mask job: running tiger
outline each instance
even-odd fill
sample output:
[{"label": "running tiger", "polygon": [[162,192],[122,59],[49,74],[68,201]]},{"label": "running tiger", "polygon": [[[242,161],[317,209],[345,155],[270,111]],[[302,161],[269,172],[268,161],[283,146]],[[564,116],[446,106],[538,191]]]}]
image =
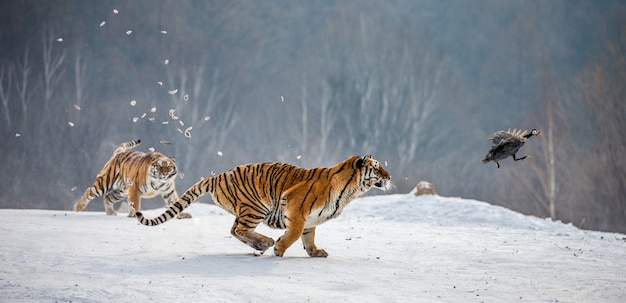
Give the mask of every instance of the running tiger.
[{"label": "running tiger", "polygon": [[[146,153],[128,150],[140,144],[140,140],[123,143],[118,147],[97,176],[93,185],[86,190],[80,200],[75,203],[74,209],[78,212],[82,211],[92,199],[104,195],[104,205],[107,215],[117,215],[113,207],[115,203],[127,198],[129,205],[129,217],[134,216],[136,212],[140,210],[141,198],[150,198],[160,194],[166,203],[166,207],[179,200],[175,188],[175,178],[177,174],[177,167],[173,159],[157,152]],[[191,218],[189,213],[179,213],[178,218]]]},{"label": "running tiger", "polygon": [[[262,253],[274,244],[274,255],[282,257],[287,249],[300,237],[307,253],[312,257],[328,257],[327,251],[316,247],[314,240],[316,226],[340,215],[342,211],[353,199],[375,187],[387,191],[392,187],[391,176],[381,164],[370,156],[353,156],[332,167],[306,169],[287,164],[277,163],[260,163],[243,165],[211,178],[204,179],[191,187],[159,217],[147,220],[139,211],[136,215],[140,223],[151,226],[163,223],[174,217],[198,198],[208,193],[216,204],[236,217],[230,233],[236,238]],[[271,238],[253,231],[262,222],[272,228],[287,230],[276,242]]]}]

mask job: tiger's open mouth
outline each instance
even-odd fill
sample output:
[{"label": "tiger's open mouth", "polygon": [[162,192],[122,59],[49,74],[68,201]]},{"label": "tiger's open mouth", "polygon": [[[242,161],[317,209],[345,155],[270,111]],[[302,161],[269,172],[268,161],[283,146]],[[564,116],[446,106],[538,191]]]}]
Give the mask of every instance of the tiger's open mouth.
[{"label": "tiger's open mouth", "polygon": [[173,171],[172,173],[162,174],[160,174],[160,178],[163,180],[167,180],[173,178],[175,174]]}]

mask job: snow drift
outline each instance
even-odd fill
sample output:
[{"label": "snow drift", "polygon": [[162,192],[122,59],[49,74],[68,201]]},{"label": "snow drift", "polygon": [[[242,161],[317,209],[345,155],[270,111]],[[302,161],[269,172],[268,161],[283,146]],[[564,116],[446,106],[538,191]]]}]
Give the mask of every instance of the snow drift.
[{"label": "snow drift", "polygon": [[[133,218],[107,216],[102,212],[76,213],[69,211],[27,210],[1,210],[0,299],[4,302],[176,302],[190,301],[211,302],[555,302],[624,302],[626,298],[626,279],[622,271],[626,266],[626,235],[580,230],[570,225],[523,215],[479,201],[435,196],[417,196],[405,194],[366,197],[354,200],[340,217],[317,227],[316,243],[330,254],[328,258],[309,258],[299,242],[289,248],[283,258],[273,256],[271,248],[263,256],[254,257],[251,249],[229,235],[233,217],[214,205],[195,204],[188,208],[195,218],[188,220],[175,220],[157,227],[140,226]],[[257,230],[276,239],[283,232],[262,226]],[[163,209],[144,211],[147,216],[157,216]]]}]

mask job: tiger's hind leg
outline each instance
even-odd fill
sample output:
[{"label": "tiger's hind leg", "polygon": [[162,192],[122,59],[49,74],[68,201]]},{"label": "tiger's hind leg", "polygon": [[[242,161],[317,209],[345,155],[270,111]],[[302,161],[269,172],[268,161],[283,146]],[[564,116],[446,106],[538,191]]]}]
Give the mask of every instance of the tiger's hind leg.
[{"label": "tiger's hind leg", "polygon": [[271,238],[258,233],[254,231],[257,225],[262,222],[262,220],[251,215],[247,216],[237,217],[231,229],[231,234],[236,238],[247,245],[261,252],[261,254],[267,250],[270,247],[274,245],[274,240]]},{"label": "tiger's hind leg", "polygon": [[100,184],[100,178],[98,178],[94,184],[87,189],[79,200],[75,203],[74,207],[75,211],[79,212],[85,209],[90,201],[96,198],[101,196],[105,192],[101,185]]},{"label": "tiger's hind leg", "polygon": [[85,192],[81,198],[76,202],[74,206],[74,211],[79,212],[85,209],[89,202],[98,196],[95,191],[96,191],[94,187],[89,187]]},{"label": "tiger's hind leg", "polygon": [[118,214],[117,213],[114,208],[114,204],[122,200],[127,197],[123,194],[123,193],[117,190],[116,190],[109,192],[104,198],[104,204],[105,210],[107,215],[115,216]]}]

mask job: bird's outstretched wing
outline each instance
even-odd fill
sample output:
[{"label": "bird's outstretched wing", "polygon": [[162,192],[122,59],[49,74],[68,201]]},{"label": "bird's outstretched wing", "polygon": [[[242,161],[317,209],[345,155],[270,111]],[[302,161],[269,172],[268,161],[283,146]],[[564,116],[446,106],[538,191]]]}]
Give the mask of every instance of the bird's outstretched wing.
[{"label": "bird's outstretched wing", "polygon": [[511,138],[513,135],[510,133],[506,131],[501,130],[501,131],[496,132],[487,138],[492,141],[493,145],[497,145],[506,140],[507,139]]},{"label": "bird's outstretched wing", "polygon": [[495,133],[488,137],[488,139],[492,141],[493,145],[498,145],[507,140],[512,140],[510,139],[516,138],[520,139],[521,138],[528,133],[528,130],[519,130],[515,129],[511,130],[510,128],[506,131],[502,130]]}]

